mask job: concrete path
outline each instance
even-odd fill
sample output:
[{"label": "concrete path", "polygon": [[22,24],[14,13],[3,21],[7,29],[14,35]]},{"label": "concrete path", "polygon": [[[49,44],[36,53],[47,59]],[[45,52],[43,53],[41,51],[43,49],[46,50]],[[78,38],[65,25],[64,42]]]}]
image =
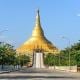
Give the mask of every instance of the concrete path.
[{"label": "concrete path", "polygon": [[7,80],[17,80],[15,79],[22,80],[80,80],[80,73],[64,72],[60,71],[56,71],[44,69],[39,69],[27,68],[29,69],[24,69],[17,71],[8,73],[0,74],[0,80],[2,79]]}]

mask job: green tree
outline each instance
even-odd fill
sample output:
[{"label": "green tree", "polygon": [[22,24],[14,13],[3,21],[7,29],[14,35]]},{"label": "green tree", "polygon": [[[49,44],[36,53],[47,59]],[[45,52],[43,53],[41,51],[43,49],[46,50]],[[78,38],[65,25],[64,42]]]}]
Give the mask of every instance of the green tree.
[{"label": "green tree", "polygon": [[80,50],[76,52],[76,56],[75,57],[77,64],[78,67],[80,67]]},{"label": "green tree", "polygon": [[52,66],[55,65],[55,58],[54,60],[55,57],[56,56],[50,53],[48,53],[44,58],[44,64],[48,66]]},{"label": "green tree", "polygon": [[16,54],[16,50],[14,49],[12,45],[8,44],[9,43],[0,42],[0,64],[2,65],[2,69],[3,69],[3,65],[7,65],[5,64],[9,65],[14,63],[15,58]]},{"label": "green tree", "polygon": [[28,64],[30,61],[30,57],[26,55],[21,55],[17,57],[18,61],[18,64],[22,65],[20,66],[22,67],[24,65],[28,65]]},{"label": "green tree", "polygon": [[60,51],[60,65],[63,66],[68,66],[69,64],[69,55],[70,53],[69,48],[67,48],[65,49]]},{"label": "green tree", "polygon": [[[80,41],[74,44],[72,46],[70,46],[64,49],[64,50],[61,50],[61,52],[60,52],[60,57],[61,57],[61,65],[68,65],[69,64],[69,54],[70,54],[70,64],[72,67],[73,65],[77,65],[77,63],[79,63],[79,62],[77,62],[78,60],[77,59],[79,59],[80,57],[79,57],[79,52],[80,52]],[[79,57],[79,58],[78,58]]]},{"label": "green tree", "polygon": [[[72,66],[76,65],[80,66],[80,41],[76,43],[60,51],[60,53],[55,55],[49,53],[49,55],[48,53],[44,59],[44,62],[45,64],[51,66],[55,65],[59,66],[57,65],[64,66],[70,66],[68,65]],[[70,61],[70,62],[69,63],[69,61]]]}]

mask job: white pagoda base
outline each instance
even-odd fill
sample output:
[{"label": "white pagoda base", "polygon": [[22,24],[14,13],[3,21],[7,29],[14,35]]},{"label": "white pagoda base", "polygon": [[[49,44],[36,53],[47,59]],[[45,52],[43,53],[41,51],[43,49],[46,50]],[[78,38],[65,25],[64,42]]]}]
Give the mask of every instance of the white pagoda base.
[{"label": "white pagoda base", "polygon": [[43,53],[39,52],[36,53],[35,52],[33,57],[34,57],[33,61],[34,59],[33,64],[33,68],[45,68],[43,61]]}]

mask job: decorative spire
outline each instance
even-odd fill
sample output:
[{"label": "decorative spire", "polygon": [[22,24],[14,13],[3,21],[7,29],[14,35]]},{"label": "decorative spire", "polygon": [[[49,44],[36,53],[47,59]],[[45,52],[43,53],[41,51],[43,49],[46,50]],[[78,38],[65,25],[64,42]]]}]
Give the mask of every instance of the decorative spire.
[{"label": "decorative spire", "polygon": [[44,36],[44,33],[41,27],[40,19],[39,10],[38,8],[36,18],[35,25],[32,35],[32,36],[41,37],[39,36]]},{"label": "decorative spire", "polygon": [[36,27],[37,25],[41,26],[40,21],[39,9],[37,10],[36,21]]}]

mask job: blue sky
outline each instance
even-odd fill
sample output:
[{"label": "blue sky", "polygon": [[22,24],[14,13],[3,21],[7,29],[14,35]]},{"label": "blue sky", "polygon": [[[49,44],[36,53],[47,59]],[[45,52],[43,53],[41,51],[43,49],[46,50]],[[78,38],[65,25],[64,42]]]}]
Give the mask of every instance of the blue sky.
[{"label": "blue sky", "polygon": [[[4,41],[8,42],[12,44],[16,47],[20,46],[23,43],[30,37],[32,33],[32,29],[34,28],[36,12],[37,8],[39,8],[40,12],[42,28],[43,28],[45,35],[47,38],[49,40],[59,48],[62,49],[68,46],[69,44],[69,40],[70,40],[71,45],[79,40],[80,40],[80,0],[0,0],[0,37],[0,41]],[[61,36],[64,36],[69,39],[67,40],[68,39],[62,39]],[[5,30],[8,29],[8,31],[1,32],[1,31]]]}]

